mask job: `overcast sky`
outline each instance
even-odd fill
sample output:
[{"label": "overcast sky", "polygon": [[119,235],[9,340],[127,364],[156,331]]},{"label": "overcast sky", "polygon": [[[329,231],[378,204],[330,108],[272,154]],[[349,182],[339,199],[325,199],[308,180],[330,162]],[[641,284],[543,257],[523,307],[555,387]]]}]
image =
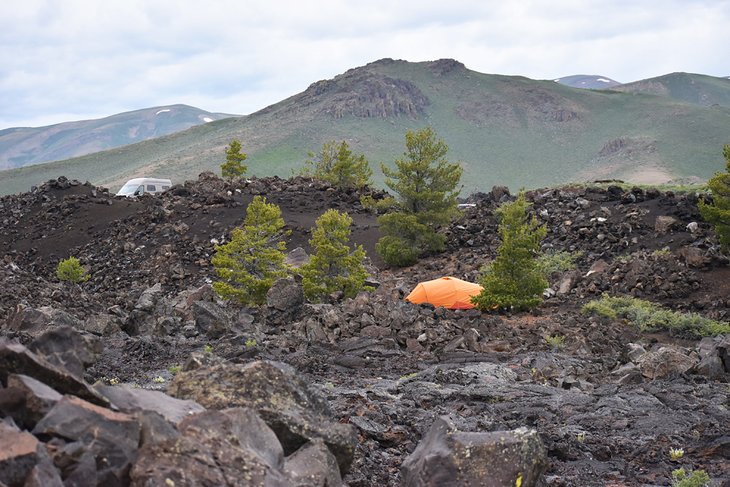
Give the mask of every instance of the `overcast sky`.
[{"label": "overcast sky", "polygon": [[573,74],[600,74],[624,83],[677,71],[730,76],[730,0],[531,0],[429,0],[325,1],[283,0],[0,0],[0,129],[18,126],[39,126],[66,121],[95,118],[147,107],[183,103],[209,111],[242,114],[251,113],[303,90],[313,82],[384,57],[418,62],[453,57],[478,72],[522,75],[537,79],[550,79]]}]

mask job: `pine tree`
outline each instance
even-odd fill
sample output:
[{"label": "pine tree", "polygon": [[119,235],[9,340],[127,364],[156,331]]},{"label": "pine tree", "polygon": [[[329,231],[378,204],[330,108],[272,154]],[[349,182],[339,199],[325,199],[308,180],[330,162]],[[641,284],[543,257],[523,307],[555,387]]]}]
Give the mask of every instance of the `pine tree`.
[{"label": "pine tree", "polygon": [[308,263],[300,269],[303,278],[302,282],[305,295],[310,301],[318,302],[335,292],[342,291],[345,297],[353,297],[363,288],[367,273],[364,267],[365,250],[358,244],[354,250],[350,248],[349,241],[351,230],[352,219],[349,215],[330,209],[318,218],[309,243],[314,251]]},{"label": "pine tree", "polygon": [[717,173],[708,181],[707,185],[712,194],[712,204],[700,200],[699,207],[700,213],[705,220],[713,225],[723,252],[730,254],[730,145],[724,145],[723,150],[723,154],[726,161],[726,171]]},{"label": "pine tree", "polygon": [[364,155],[355,155],[349,148],[347,141],[342,141],[339,145],[334,141],[324,143],[318,154],[309,153],[309,158],[305,163],[305,167],[302,172],[303,175],[310,175],[315,178],[329,182],[339,188],[361,188],[371,183],[372,171]]},{"label": "pine tree", "polygon": [[[391,169],[381,164],[386,179],[385,183],[396,195],[396,212],[378,219],[383,237],[376,248],[385,261],[392,265],[406,265],[414,263],[418,257],[426,253],[443,250],[445,238],[436,233],[440,225],[447,223],[457,212],[458,187],[463,170],[460,165],[449,163],[445,157],[449,147],[429,127],[416,132],[410,131],[406,132],[406,150],[404,157],[395,161],[396,169]],[[408,231],[412,226],[413,217],[420,226]]]},{"label": "pine tree", "polygon": [[535,216],[528,218],[527,211],[530,205],[525,198],[524,193],[520,193],[516,201],[504,204],[496,211],[500,221],[498,230],[501,241],[496,258],[488,268],[480,283],[483,288],[482,292],[471,300],[481,310],[504,309],[525,310],[536,306],[542,301],[542,294],[548,285],[547,278],[537,260],[541,242],[547,233],[547,227],[539,225]]},{"label": "pine tree", "polygon": [[223,178],[230,179],[244,175],[247,170],[247,166],[242,163],[247,159],[247,155],[241,152],[241,143],[237,140],[232,140],[226,150],[226,162],[221,165],[221,174]]},{"label": "pine tree", "polygon": [[281,209],[274,204],[267,203],[265,198],[256,195],[247,208],[246,216],[243,226],[233,229],[230,243],[214,247],[216,252],[211,259],[217,275],[222,279],[212,284],[214,289],[222,298],[234,300],[246,305],[259,305],[265,302],[266,294],[277,278],[286,277],[288,272],[285,263],[285,243],[282,239],[285,234],[283,228],[285,224],[281,216]]}]

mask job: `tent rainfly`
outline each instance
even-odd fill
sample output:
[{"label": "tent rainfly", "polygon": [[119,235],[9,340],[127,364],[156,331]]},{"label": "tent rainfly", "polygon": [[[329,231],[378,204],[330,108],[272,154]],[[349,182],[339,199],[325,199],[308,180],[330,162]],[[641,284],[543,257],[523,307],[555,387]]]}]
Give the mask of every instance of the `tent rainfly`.
[{"label": "tent rainfly", "polygon": [[482,290],[482,286],[452,277],[443,277],[433,280],[419,283],[405,299],[415,304],[429,303],[437,307],[440,306],[451,309],[470,309],[475,307],[471,302],[471,297],[479,294]]}]

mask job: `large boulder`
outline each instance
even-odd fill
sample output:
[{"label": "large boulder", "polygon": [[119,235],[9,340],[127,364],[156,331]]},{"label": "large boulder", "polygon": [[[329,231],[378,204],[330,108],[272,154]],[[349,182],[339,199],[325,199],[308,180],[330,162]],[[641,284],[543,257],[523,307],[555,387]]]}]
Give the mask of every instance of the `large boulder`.
[{"label": "large boulder", "polygon": [[73,396],[66,396],[56,403],[45,417],[41,419],[32,431],[34,435],[41,437],[52,437],[67,443],[79,442],[80,446],[76,450],[81,452],[80,459],[88,458],[97,459],[93,473],[100,485],[123,485],[127,477],[132,463],[136,457],[140,438],[140,424],[134,417],[97,406]]},{"label": "large boulder", "polygon": [[42,333],[51,327],[62,326],[68,326],[78,328],[82,328],[82,322],[67,312],[47,306],[36,308],[18,305],[8,320],[7,325],[10,330],[24,332],[34,335]]},{"label": "large boulder", "polygon": [[7,383],[9,374],[23,374],[34,378],[46,384],[53,384],[53,388],[61,394],[71,394],[99,405],[108,406],[108,401],[100,395],[81,379],[64,369],[54,365],[41,356],[36,354],[21,344],[14,343],[0,342],[0,382]]},{"label": "large boulder", "polygon": [[651,351],[644,354],[636,361],[641,371],[643,376],[653,380],[673,377],[688,371],[697,363],[696,359],[689,356],[682,351],[674,347],[668,346],[662,347],[655,351]]},{"label": "large boulder", "polygon": [[63,483],[46,451],[45,446],[32,435],[0,421],[0,485],[11,487],[62,487]]},{"label": "large boulder", "polygon": [[510,431],[482,432],[459,432],[447,417],[441,417],[435,421],[426,435],[419,443],[414,451],[404,462],[401,470],[404,486],[412,487],[431,486],[436,487],[455,486],[512,487],[516,485],[523,487],[530,487],[538,485],[543,471],[547,465],[546,452],[537,432],[520,429]]},{"label": "large boulder", "polygon": [[192,306],[192,310],[197,330],[202,333],[213,339],[220,338],[230,330],[231,325],[230,318],[224,309],[216,303],[209,301],[195,301]]},{"label": "large boulder", "polygon": [[98,355],[102,352],[103,346],[97,337],[82,333],[68,326],[59,326],[48,330],[43,333],[30,344],[28,348],[37,354],[41,355],[48,361],[59,367],[68,371],[79,379],[83,378],[86,367],[94,363]]},{"label": "large boulder", "polygon": [[[14,419],[16,423],[31,428],[43,417],[47,414],[50,410],[63,396],[47,385],[31,377],[20,374],[9,374],[7,381],[7,388],[0,390],[0,411]],[[15,402],[16,406],[10,410],[3,408],[9,402],[2,399],[14,396],[21,400]]]},{"label": "large boulder", "polygon": [[289,455],[311,440],[322,439],[337,459],[341,471],[346,472],[352,461],[357,440],[352,426],[338,423],[332,420],[332,414],[325,400],[316,394],[296,373],[291,367],[278,363],[263,361],[257,361],[245,365],[233,364],[220,364],[179,373],[171,383],[168,392],[175,397],[193,399],[208,409],[223,409],[231,407],[250,407],[258,413],[276,434],[284,449],[285,454]]},{"label": "large boulder", "polygon": [[252,409],[236,408],[223,411],[210,411],[193,415],[183,421],[179,426],[180,436],[166,441],[146,445],[140,451],[139,457],[130,474],[132,486],[173,485],[177,487],[203,485],[250,486],[254,485],[279,486],[291,485],[280,470],[283,465],[283,450],[273,432]]}]

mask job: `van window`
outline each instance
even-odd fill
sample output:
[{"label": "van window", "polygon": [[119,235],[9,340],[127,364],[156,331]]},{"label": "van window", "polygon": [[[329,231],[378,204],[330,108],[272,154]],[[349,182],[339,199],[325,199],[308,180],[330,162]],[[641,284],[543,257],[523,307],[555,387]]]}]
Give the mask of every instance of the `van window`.
[{"label": "van window", "polygon": [[147,185],[147,191],[155,192],[156,190],[155,185]]},{"label": "van window", "polygon": [[137,189],[134,194],[144,194],[144,185],[140,185]]}]

